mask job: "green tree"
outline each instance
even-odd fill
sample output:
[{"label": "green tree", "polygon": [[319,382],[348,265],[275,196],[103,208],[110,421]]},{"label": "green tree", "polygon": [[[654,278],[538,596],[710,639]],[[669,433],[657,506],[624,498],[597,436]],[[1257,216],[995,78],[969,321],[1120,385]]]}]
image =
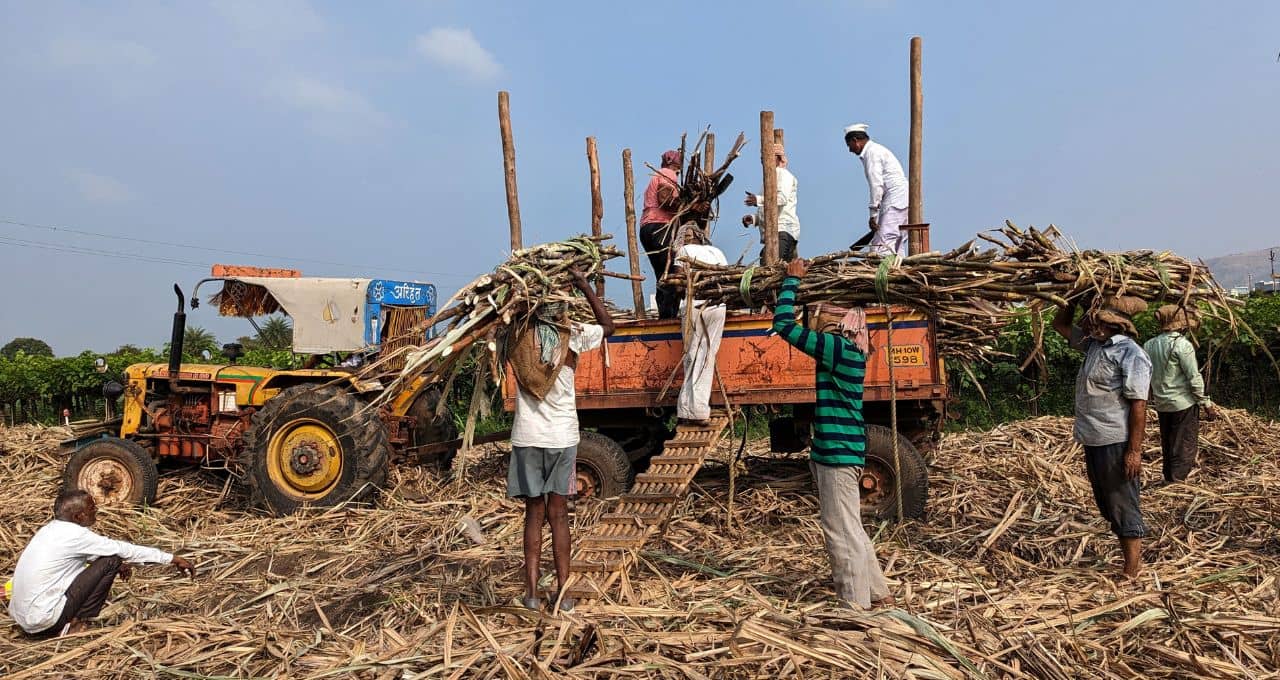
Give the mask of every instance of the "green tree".
[{"label": "green tree", "polygon": [[214,334],[198,326],[188,326],[184,332],[183,349],[184,359],[188,358],[194,361],[201,360],[202,352],[207,351],[213,355],[219,354],[220,349]]},{"label": "green tree", "polygon": [[272,315],[258,326],[258,331],[254,339],[256,347],[263,349],[274,350],[288,349],[292,347],[293,332],[289,320],[282,315]]},{"label": "green tree", "polygon": [[51,347],[44,341],[36,338],[20,337],[12,340],[0,349],[0,356],[9,359],[14,358],[18,352],[22,352],[29,356],[53,357],[54,353]]}]

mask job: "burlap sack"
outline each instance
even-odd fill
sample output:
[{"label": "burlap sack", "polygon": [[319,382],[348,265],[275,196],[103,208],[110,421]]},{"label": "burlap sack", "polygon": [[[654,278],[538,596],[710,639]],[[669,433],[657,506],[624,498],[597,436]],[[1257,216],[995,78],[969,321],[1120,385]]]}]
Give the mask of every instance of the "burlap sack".
[{"label": "burlap sack", "polygon": [[561,353],[554,364],[542,363],[537,331],[532,323],[507,342],[507,358],[512,368],[512,372],[522,389],[539,400],[544,399],[554,383],[568,355],[569,335],[568,330],[559,330]]}]

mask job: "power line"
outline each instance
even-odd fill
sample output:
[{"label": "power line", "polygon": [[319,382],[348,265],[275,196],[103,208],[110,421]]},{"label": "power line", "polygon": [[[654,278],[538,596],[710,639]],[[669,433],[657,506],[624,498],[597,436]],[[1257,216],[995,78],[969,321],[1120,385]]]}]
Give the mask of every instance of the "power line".
[{"label": "power line", "polygon": [[37,241],[32,241],[0,236],[0,243],[19,246],[59,252],[107,257],[152,263],[171,264],[206,268],[211,266],[207,263],[197,262],[161,257],[152,257],[131,253],[94,249]]},{"label": "power line", "polygon": [[[103,233],[63,226],[57,226],[33,223],[5,218],[0,218],[0,223],[27,228],[132,242],[142,244],[181,248],[279,261],[303,262],[352,269],[362,269],[368,271],[388,271],[442,277],[452,277],[469,279],[473,277],[455,273],[389,268],[367,265],[360,265],[292,256],[263,254],[246,251],[193,245],[166,241],[146,239]],[[205,264],[184,262],[188,264]]]}]

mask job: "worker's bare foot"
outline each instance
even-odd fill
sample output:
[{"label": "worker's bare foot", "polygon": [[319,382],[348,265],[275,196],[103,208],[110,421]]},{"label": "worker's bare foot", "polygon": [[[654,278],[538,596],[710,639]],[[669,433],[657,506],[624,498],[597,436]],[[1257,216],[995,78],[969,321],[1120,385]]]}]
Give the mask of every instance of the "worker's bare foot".
[{"label": "worker's bare foot", "polygon": [[521,603],[525,608],[535,611],[540,611],[541,607],[541,600],[535,596],[526,596],[522,598]]},{"label": "worker's bare foot", "polygon": [[85,621],[73,620],[65,627],[63,635],[74,635],[83,632],[88,629],[89,623]]},{"label": "worker's bare foot", "polygon": [[891,593],[881,598],[870,601],[873,608],[886,608],[896,606],[896,599]]},{"label": "worker's bare foot", "polygon": [[680,424],[698,427],[705,427],[710,425],[710,421],[705,419],[700,419],[678,418],[678,424]]}]

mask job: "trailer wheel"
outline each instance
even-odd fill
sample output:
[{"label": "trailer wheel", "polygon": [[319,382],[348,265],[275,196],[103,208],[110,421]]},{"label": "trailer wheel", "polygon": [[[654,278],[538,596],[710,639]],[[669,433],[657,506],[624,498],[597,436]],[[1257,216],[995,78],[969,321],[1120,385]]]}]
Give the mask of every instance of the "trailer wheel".
[{"label": "trailer wheel", "polygon": [[306,505],[326,507],[349,501],[362,501],[374,494],[385,481],[390,451],[387,431],[376,410],[367,408],[349,392],[337,387],[304,385],[285,389],[252,416],[252,424],[245,436],[246,471],[255,504],[279,515],[289,514]]},{"label": "trailer wheel", "polygon": [[928,487],[927,466],[923,458],[903,433],[898,433],[900,474],[895,473],[892,443],[892,432],[889,428],[877,425],[868,425],[864,467],[860,484],[862,514],[880,520],[897,519],[897,479],[901,480],[903,518],[921,518],[924,513]]},{"label": "trailer wheel", "polygon": [[153,504],[157,492],[158,474],[156,465],[147,450],[135,442],[114,437],[105,437],[93,441],[78,449],[70,456],[64,471],[64,483],[67,488],[84,490],[90,494],[99,506],[139,506]]},{"label": "trailer wheel", "polygon": [[[435,387],[426,390],[415,399],[406,414],[416,419],[412,432],[414,446],[423,446],[452,440],[458,438],[458,432],[451,413],[447,410],[437,417],[436,412],[441,396],[441,391]],[[434,454],[429,463],[441,472],[448,472],[458,451],[456,448]]]},{"label": "trailer wheel", "polygon": [[617,496],[629,488],[633,479],[631,463],[622,447],[615,441],[607,436],[592,431],[582,431],[577,449],[576,469],[577,481],[577,496],[581,498],[591,497],[602,498]]}]

